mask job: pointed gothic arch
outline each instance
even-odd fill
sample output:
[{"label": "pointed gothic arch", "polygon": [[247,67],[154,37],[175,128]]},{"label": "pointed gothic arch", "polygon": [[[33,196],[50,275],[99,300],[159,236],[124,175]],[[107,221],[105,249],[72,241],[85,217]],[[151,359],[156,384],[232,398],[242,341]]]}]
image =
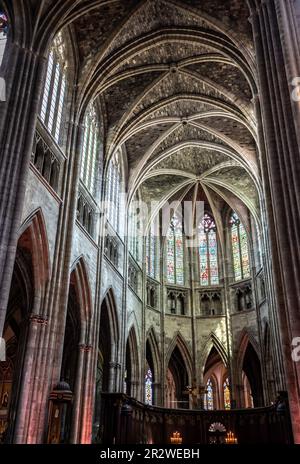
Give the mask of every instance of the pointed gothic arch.
[{"label": "pointed gothic arch", "polygon": [[274,401],[276,398],[275,379],[274,362],[272,336],[270,327],[267,321],[264,328],[263,345],[263,357],[265,365],[266,379],[268,399],[270,401]]},{"label": "pointed gothic arch", "polygon": [[114,353],[114,358],[118,350],[119,339],[120,333],[118,317],[117,310],[117,306],[113,288],[109,287],[105,293],[102,299],[101,306],[101,314],[103,308],[107,313],[108,323],[109,329],[109,333]]},{"label": "pointed gothic arch", "polygon": [[245,374],[249,382],[251,390],[251,393],[253,400],[254,407],[264,406],[264,399],[262,379],[261,361],[261,355],[258,344],[255,339],[254,335],[248,330],[244,329],[241,334],[240,338],[239,349],[237,354],[236,367],[236,371],[238,378],[238,383],[242,386],[243,378],[243,373]]},{"label": "pointed gothic arch", "polygon": [[[202,375],[202,381],[201,381],[204,386],[208,386],[207,385],[208,380],[211,380],[212,385],[213,389],[213,409],[224,409],[224,379],[229,378],[228,367],[220,353],[220,350],[216,347],[217,343],[213,343],[207,346],[211,347],[207,357],[206,357]],[[205,402],[207,399],[207,393],[204,397],[204,408],[205,406]]]},{"label": "pointed gothic arch", "polygon": [[219,388],[218,384],[218,380],[214,372],[213,372],[204,377],[204,382],[203,384],[206,389],[204,396],[204,409],[209,410],[211,410],[218,409],[220,402]]},{"label": "pointed gothic arch", "polygon": [[138,345],[136,331],[134,324],[130,329],[127,339],[126,346],[126,357],[125,361],[126,369],[125,383],[126,387],[126,393],[127,395],[137,399],[138,398],[139,386],[140,365],[139,358]]},{"label": "pointed gothic arch", "polygon": [[15,418],[19,413],[20,397],[24,402],[31,394],[32,384],[26,386],[20,381],[25,370],[28,376],[31,368],[33,359],[29,360],[29,342],[32,343],[31,337],[32,325],[37,321],[42,322],[46,321],[45,308],[44,302],[51,271],[47,233],[42,210],[38,209],[30,214],[20,227],[13,274],[3,333],[3,337],[6,342],[6,363],[1,363],[0,386],[4,388],[7,399],[6,403],[7,407],[2,413],[7,442],[13,442],[15,431]]},{"label": "pointed gothic arch", "polygon": [[202,381],[203,377],[205,368],[207,360],[212,349],[213,348],[215,348],[226,368],[228,365],[228,355],[226,350],[223,344],[214,333],[211,333],[207,339],[207,340],[202,350],[201,349],[201,354],[199,362],[200,370],[200,378]]},{"label": "pointed gothic arch", "polygon": [[88,433],[87,420],[92,410],[92,399],[89,393],[90,372],[88,367],[91,362],[91,342],[90,338],[91,328],[92,299],[87,268],[83,257],[81,255],[73,264],[70,274],[68,303],[64,333],[64,339],[60,378],[61,381],[67,382],[73,394],[73,400],[66,410],[64,420],[64,434],[60,436],[60,440],[65,443],[69,442],[73,443],[86,442]]},{"label": "pointed gothic arch", "polygon": [[35,291],[35,307],[33,310],[36,314],[41,312],[36,306],[40,304],[40,308],[43,312],[44,307],[43,303],[47,287],[51,274],[51,268],[49,244],[46,225],[43,213],[41,208],[38,208],[27,217],[22,224],[19,230],[19,235],[18,246],[24,247],[31,250],[33,271],[33,275]]},{"label": "pointed gothic arch", "polygon": [[91,318],[92,310],[92,298],[88,272],[84,257],[82,256],[76,260],[72,266],[71,270],[70,281],[70,285],[74,286],[76,295],[79,305],[79,314],[81,322],[81,332],[80,343],[87,343],[88,331],[88,325]]},{"label": "pointed gothic arch", "polygon": [[[89,438],[89,418],[92,413],[93,405],[90,393],[91,371],[89,367],[91,363],[91,340],[92,296],[87,267],[83,256],[80,256],[73,264],[70,275],[69,294],[67,313],[63,354],[61,370],[61,380],[67,381],[73,393],[72,410],[66,414],[66,425],[69,420],[69,429],[68,434],[65,439],[73,443],[86,443]],[[71,368],[68,375],[68,368]]]},{"label": "pointed gothic arch", "polygon": [[155,331],[153,327],[151,327],[148,331],[146,335],[146,348],[148,343],[149,348],[148,348],[151,354],[153,367],[153,374],[155,381],[155,382],[159,382],[161,377],[161,359],[159,347],[157,340],[157,337]]},{"label": "pointed gothic arch", "polygon": [[239,369],[242,365],[246,350],[249,343],[251,343],[251,344],[257,355],[260,360],[261,356],[261,353],[259,345],[256,339],[254,334],[249,330],[245,328],[241,331],[241,333],[239,337],[237,347],[238,345],[237,358],[237,368]]},{"label": "pointed gothic arch", "polygon": [[181,354],[187,370],[189,381],[191,384],[192,380],[192,357],[186,341],[180,332],[177,332],[170,344],[166,355],[166,361],[165,365],[167,366],[169,362],[173,352],[177,346]]},{"label": "pointed gothic arch", "polygon": [[101,416],[102,398],[102,392],[115,392],[119,389],[120,381],[119,343],[120,339],[119,325],[117,311],[117,307],[115,298],[113,288],[109,286],[102,299],[100,313],[100,323],[98,335],[98,342],[96,358],[96,376],[95,395],[93,421],[93,436],[92,441],[96,443],[101,440],[100,420]]},{"label": "pointed gothic arch", "polygon": [[[189,409],[189,395],[186,393],[187,387],[192,385],[194,381],[192,377],[192,360],[190,351],[182,335],[178,332],[174,337],[167,351],[165,366],[166,366],[165,379],[166,388],[165,397],[165,404],[170,407]],[[171,393],[167,391],[169,385],[173,385],[173,390]],[[170,397],[173,398],[173,405],[170,405]]]}]

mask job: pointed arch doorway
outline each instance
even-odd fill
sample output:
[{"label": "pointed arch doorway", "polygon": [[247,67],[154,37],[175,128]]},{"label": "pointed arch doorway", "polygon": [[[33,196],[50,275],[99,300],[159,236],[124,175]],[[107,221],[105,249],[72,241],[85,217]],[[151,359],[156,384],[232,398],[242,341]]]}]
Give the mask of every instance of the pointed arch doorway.
[{"label": "pointed arch doorway", "polygon": [[169,361],[168,366],[166,377],[166,382],[165,403],[167,407],[177,409],[189,409],[189,397],[186,391],[189,384],[189,375],[187,370],[186,365],[181,352],[177,345],[176,345],[172,353]]},{"label": "pointed arch doorway", "polygon": [[102,302],[101,307],[100,326],[99,333],[96,370],[95,402],[94,407],[92,443],[101,443],[102,439],[101,420],[102,401],[101,397],[103,392],[115,392],[119,383],[119,375],[117,358],[118,352],[118,347],[119,333],[116,309],[114,296],[112,290],[109,290]]}]

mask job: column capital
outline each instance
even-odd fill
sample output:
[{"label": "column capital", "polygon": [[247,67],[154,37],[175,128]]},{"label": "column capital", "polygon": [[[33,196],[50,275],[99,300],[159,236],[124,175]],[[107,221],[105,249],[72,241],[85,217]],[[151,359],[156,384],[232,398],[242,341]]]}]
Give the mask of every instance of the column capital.
[{"label": "column capital", "polygon": [[84,344],[80,344],[79,347],[80,351],[85,352],[91,352],[93,350],[93,346],[92,345]]},{"label": "column capital", "polygon": [[109,365],[110,368],[121,369],[121,364],[117,362],[110,362]]},{"label": "column capital", "polygon": [[38,314],[30,314],[29,317],[29,323],[31,323],[41,325],[48,325],[48,317],[44,315]]}]

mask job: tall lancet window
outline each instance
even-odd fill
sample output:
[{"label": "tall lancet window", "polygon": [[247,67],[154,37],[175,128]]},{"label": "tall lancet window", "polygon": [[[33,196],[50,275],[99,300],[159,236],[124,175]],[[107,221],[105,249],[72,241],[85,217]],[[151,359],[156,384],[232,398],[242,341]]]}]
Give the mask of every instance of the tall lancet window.
[{"label": "tall lancet window", "polygon": [[209,410],[213,410],[214,408],[214,397],[213,384],[211,379],[209,378],[206,385],[206,391],[204,399],[204,409]]},{"label": "tall lancet window", "polygon": [[121,191],[121,169],[119,157],[119,153],[117,151],[112,158],[109,163],[107,178],[107,198],[109,203],[108,208],[108,218],[109,222],[115,231],[118,233],[120,232],[120,207],[121,197],[120,199]]},{"label": "tall lancet window", "polygon": [[159,266],[159,230],[157,221],[154,221],[151,225],[151,227],[147,236],[146,243],[146,263],[147,273],[150,277],[155,279],[158,278]]},{"label": "tall lancet window", "polygon": [[250,276],[250,272],[249,255],[247,234],[245,229],[239,218],[236,213],[233,213],[230,218],[231,234],[232,254],[234,273],[235,281],[237,281],[251,277]]},{"label": "tall lancet window", "polygon": [[150,368],[147,363],[147,369],[145,377],[145,403],[148,405],[152,405],[153,403],[153,376],[152,372]]},{"label": "tall lancet window", "polygon": [[227,409],[231,409],[231,400],[230,391],[229,380],[227,377],[224,381],[223,386],[224,408]]},{"label": "tall lancet window", "polygon": [[64,118],[65,99],[66,93],[66,64],[65,49],[62,34],[58,33],[54,40],[52,48],[51,48],[48,60],[47,70],[41,107],[40,114],[41,119],[57,143],[60,144],[61,140],[63,122]]},{"label": "tall lancet window", "polygon": [[184,285],[184,255],[183,232],[182,219],[175,215],[174,215],[170,223],[169,229],[166,237],[167,257],[167,282],[173,284]]},{"label": "tall lancet window", "polygon": [[200,278],[200,283],[202,286],[217,285],[219,284],[218,257],[216,226],[214,220],[209,214],[205,213],[205,214],[198,228],[199,240],[199,256]]},{"label": "tall lancet window", "polygon": [[83,146],[82,151],[81,174],[81,179],[89,191],[93,196],[95,189],[96,167],[97,158],[97,154],[99,146],[99,126],[95,109],[94,105],[91,104],[88,108],[85,116],[84,129]]},{"label": "tall lancet window", "polygon": [[[8,27],[8,20],[6,15],[4,12],[0,10],[0,68],[1,66],[6,46],[7,41]],[[0,102],[1,100],[1,93],[0,94]],[[0,91],[1,92],[1,88]]]}]

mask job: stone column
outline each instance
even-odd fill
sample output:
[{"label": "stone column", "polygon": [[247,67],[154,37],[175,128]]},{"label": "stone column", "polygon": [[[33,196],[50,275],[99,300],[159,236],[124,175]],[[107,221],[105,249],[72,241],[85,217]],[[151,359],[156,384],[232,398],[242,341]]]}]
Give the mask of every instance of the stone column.
[{"label": "stone column", "polygon": [[[258,95],[256,95],[253,100],[255,106],[255,110],[257,122],[257,129],[259,149],[260,164],[263,180],[263,187],[264,197],[260,204],[262,222],[263,244],[264,253],[262,257],[263,267],[265,275],[266,293],[268,301],[269,311],[269,320],[271,335],[273,342],[273,348],[275,355],[274,364],[274,368],[276,372],[276,379],[277,391],[286,389],[285,380],[284,365],[282,356],[279,319],[277,308],[278,305],[276,301],[275,289],[281,286],[277,275],[272,273],[272,266],[276,266],[275,262],[276,250],[273,254],[273,259],[271,262],[268,256],[272,255],[272,244],[276,243],[275,234],[274,216],[272,210],[272,204],[270,188],[268,180],[268,169],[266,157],[263,128],[261,114],[261,109]],[[274,400],[273,397],[268,400]]]},{"label": "stone column", "polygon": [[119,384],[120,386],[120,381],[122,369],[122,365],[120,363],[114,362],[113,361],[109,363],[109,392],[113,393],[114,392],[118,392],[120,389]]},{"label": "stone column", "polygon": [[[162,405],[161,400],[161,384],[158,380],[158,382],[153,382],[152,386],[153,390],[153,395],[155,403],[155,406],[160,406]],[[144,397],[142,401],[144,404]]]},{"label": "stone column", "polygon": [[237,382],[238,372],[234,368],[234,361],[235,363],[234,355],[232,327],[232,323],[231,319],[232,315],[232,309],[231,302],[232,304],[230,283],[232,279],[233,275],[233,270],[230,259],[231,251],[229,247],[228,232],[227,225],[223,231],[224,249],[224,255],[222,265],[223,274],[224,278],[224,289],[222,293],[222,311],[225,315],[226,319],[225,323],[226,325],[226,337],[227,341],[226,345],[228,360],[228,364],[227,369],[230,382],[230,391],[232,407],[236,407],[236,391],[235,386]]},{"label": "stone column", "polygon": [[132,381],[131,384],[131,396],[139,400],[139,394],[140,386],[140,382],[138,381]]},{"label": "stone column", "polygon": [[[47,331],[48,319],[43,315],[37,314],[33,314],[29,316],[28,326],[29,324],[27,339],[25,340],[26,346],[22,371],[23,376],[20,388],[14,433],[13,442],[17,444],[32,443],[36,443],[36,437],[30,432],[36,420],[36,417],[33,413],[32,403],[35,392],[40,392],[40,386],[43,381],[39,375],[39,353],[42,349],[43,340]],[[41,396],[36,396],[35,402],[41,403]]]},{"label": "stone column", "polygon": [[[83,129],[77,122],[71,122],[69,132],[69,138],[68,163],[64,180],[63,193],[64,202],[60,212],[58,228],[60,232],[56,245],[52,270],[52,274],[45,298],[44,311],[48,316],[48,328],[38,346],[36,368],[39,380],[35,382],[31,398],[30,412],[31,416],[29,423],[27,436],[31,443],[44,443],[47,423],[47,406],[50,391],[60,379],[61,362],[63,354],[63,344],[67,311],[67,305],[69,289],[71,251],[76,208],[78,182]],[[20,440],[17,435],[16,440]]]},{"label": "stone column", "polygon": [[268,213],[274,216],[274,223],[269,225],[271,231],[273,270],[275,276],[276,286],[277,308],[280,324],[281,339],[286,378],[295,442],[300,443],[300,363],[294,363],[292,359],[291,346],[293,338],[300,336],[300,287],[299,283],[300,261],[300,170],[299,149],[293,116],[292,103],[285,66],[282,43],[276,10],[277,1],[273,0],[265,0],[256,4],[251,17],[255,45],[259,90],[259,97],[261,104],[263,131],[265,140],[267,172],[268,178],[264,180],[270,185],[272,204],[267,205]]},{"label": "stone column", "polygon": [[25,193],[39,104],[43,88],[46,65],[46,59],[33,50],[21,47],[14,43],[10,45],[8,56],[9,60],[6,64],[5,80],[6,84],[6,102],[0,102],[0,211],[1,222],[0,229],[0,336],[2,335],[15,259],[16,249]]},{"label": "stone column", "polygon": [[86,444],[91,442],[92,423],[94,404],[94,394],[90,394],[89,390],[91,385],[95,388],[94,379],[92,375],[93,371],[91,368],[93,363],[92,364],[93,347],[90,345],[79,345],[79,353],[77,365],[77,376],[75,385],[73,411],[71,437],[70,442],[76,444]]},{"label": "stone column", "polygon": [[285,69],[289,86],[290,84],[290,94],[295,97],[296,95],[296,101],[292,99],[292,109],[294,122],[296,130],[296,135],[298,140],[298,144],[300,147],[300,94],[299,90],[300,86],[300,0],[275,0],[276,12],[277,12],[278,24],[281,37],[283,51],[284,55]]}]

